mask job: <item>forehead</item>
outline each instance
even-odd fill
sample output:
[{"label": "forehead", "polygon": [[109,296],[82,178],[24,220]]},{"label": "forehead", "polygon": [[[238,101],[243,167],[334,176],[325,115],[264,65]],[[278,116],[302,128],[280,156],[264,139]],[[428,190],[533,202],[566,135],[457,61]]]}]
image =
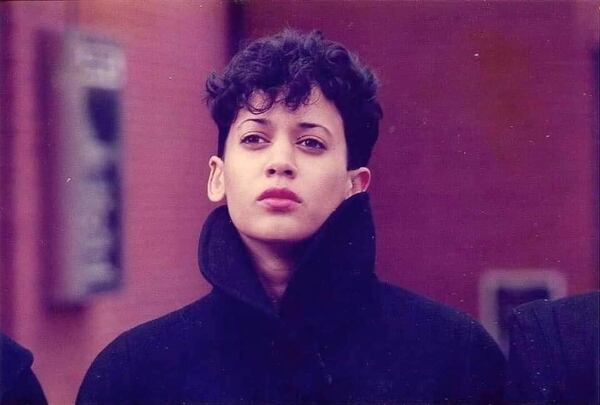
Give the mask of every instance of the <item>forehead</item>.
[{"label": "forehead", "polygon": [[[314,87],[305,103],[301,103],[298,107],[293,109],[285,105],[285,94],[279,94],[268,110],[261,112],[251,111],[244,107],[238,111],[235,120],[231,123],[230,132],[235,131],[241,125],[248,121],[253,122],[257,119],[263,119],[273,125],[297,125],[300,123],[309,123],[324,127],[332,133],[341,136],[345,141],[344,134],[344,126],[342,118],[335,105],[324,96],[318,87]],[[256,91],[251,97],[249,101],[250,105],[257,110],[262,110],[268,105],[269,101],[265,93],[261,91]]]}]

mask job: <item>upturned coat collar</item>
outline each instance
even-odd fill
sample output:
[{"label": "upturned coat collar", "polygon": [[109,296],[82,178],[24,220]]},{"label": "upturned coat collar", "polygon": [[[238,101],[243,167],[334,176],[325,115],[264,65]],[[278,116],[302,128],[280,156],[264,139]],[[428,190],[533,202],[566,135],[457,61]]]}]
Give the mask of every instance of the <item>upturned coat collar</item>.
[{"label": "upturned coat collar", "polygon": [[254,269],[248,252],[231,220],[226,206],[217,207],[207,218],[201,234],[198,252],[199,265],[204,276],[216,289],[273,317],[279,317],[289,320],[311,320],[320,323],[353,316],[368,299],[373,283],[376,279],[374,272],[375,250],[375,236],[368,194],[359,193],[343,201],[308,242],[305,252],[299,261],[293,276],[281,301],[279,312],[272,304],[262,286]]}]

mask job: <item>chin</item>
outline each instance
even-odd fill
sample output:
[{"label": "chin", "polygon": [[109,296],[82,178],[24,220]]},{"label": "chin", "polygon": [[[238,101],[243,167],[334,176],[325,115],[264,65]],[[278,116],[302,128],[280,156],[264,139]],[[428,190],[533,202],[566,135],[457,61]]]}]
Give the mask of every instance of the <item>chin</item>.
[{"label": "chin", "polygon": [[294,215],[284,214],[278,214],[250,213],[233,213],[232,220],[235,226],[241,234],[258,241],[278,243],[295,243],[304,241],[314,235],[320,225],[318,220],[294,213]]},{"label": "chin", "polygon": [[261,240],[266,242],[283,243],[290,243],[301,242],[309,238],[314,233],[295,232],[291,232],[271,231],[269,232],[261,233],[254,236],[255,239]]},{"label": "chin", "polygon": [[251,232],[245,233],[249,236],[255,239],[267,242],[285,243],[286,242],[292,243],[297,242],[301,242],[311,237],[317,230],[296,224],[265,224],[265,226],[255,228]]}]

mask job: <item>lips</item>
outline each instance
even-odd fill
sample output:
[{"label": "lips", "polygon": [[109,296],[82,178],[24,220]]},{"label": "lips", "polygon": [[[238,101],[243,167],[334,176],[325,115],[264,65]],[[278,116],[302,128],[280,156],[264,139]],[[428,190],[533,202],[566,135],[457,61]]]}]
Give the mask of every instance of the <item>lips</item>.
[{"label": "lips", "polygon": [[299,196],[287,188],[269,188],[260,195],[257,200],[261,203],[266,206],[266,208],[272,211],[288,211],[293,209],[302,202]]}]

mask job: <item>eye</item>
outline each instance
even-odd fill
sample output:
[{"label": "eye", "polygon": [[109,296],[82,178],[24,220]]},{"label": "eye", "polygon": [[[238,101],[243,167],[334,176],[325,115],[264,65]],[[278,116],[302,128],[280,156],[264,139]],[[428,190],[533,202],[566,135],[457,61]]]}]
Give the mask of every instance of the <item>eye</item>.
[{"label": "eye", "polygon": [[263,144],[268,142],[264,137],[258,134],[249,134],[241,138],[240,143],[244,144],[255,145]]},{"label": "eye", "polygon": [[325,150],[327,149],[324,143],[314,138],[303,138],[298,141],[297,144],[308,149],[315,150]]}]

